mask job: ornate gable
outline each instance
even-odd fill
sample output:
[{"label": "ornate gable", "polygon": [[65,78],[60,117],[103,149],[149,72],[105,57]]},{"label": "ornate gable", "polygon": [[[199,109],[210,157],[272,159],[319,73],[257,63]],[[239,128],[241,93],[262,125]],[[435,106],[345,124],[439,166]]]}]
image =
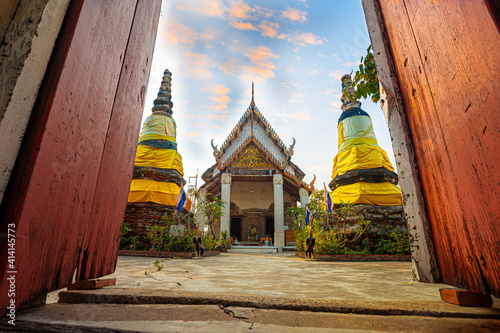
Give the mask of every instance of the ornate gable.
[{"label": "ornate gable", "polygon": [[303,187],[311,191],[315,180],[309,185],[302,181],[304,174],[296,165],[291,162],[291,157],[294,153],[295,139],[288,149],[278,135],[255,105],[254,96],[254,88],[252,82],[252,99],[250,105],[219,149],[212,141],[213,155],[216,159],[216,164],[205,172],[202,178],[206,181],[213,179],[227,168],[236,169],[249,168],[278,169],[293,182],[299,187]]},{"label": "ornate gable", "polygon": [[230,167],[235,168],[274,168],[275,166],[266,160],[266,158],[260,151],[258,147],[253,144],[249,144],[244,150],[237,160],[230,165]]},{"label": "ornate gable", "polygon": [[253,83],[252,85],[252,99],[249,107],[219,149],[212,142],[213,154],[217,161],[217,169],[222,170],[231,164],[236,156],[240,155],[243,148],[251,141],[255,143],[263,152],[269,161],[278,165],[281,170],[289,169],[288,171],[294,173],[289,165],[290,158],[293,154],[293,148],[295,144],[295,138],[292,145],[288,149],[255,105]]}]

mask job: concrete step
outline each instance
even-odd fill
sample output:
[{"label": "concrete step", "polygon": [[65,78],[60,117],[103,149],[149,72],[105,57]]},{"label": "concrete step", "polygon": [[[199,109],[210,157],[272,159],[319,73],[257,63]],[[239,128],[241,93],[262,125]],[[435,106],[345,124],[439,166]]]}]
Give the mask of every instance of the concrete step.
[{"label": "concrete step", "polygon": [[283,297],[258,296],[226,295],[218,293],[181,291],[182,290],[167,290],[136,288],[123,288],[114,287],[103,289],[80,291],[63,291],[59,293],[59,303],[83,304],[87,303],[92,304],[174,304],[197,305],[211,305],[283,310],[372,315],[389,315],[466,318],[500,319],[500,308],[486,308],[462,307],[440,301],[364,301],[340,300],[325,300]]},{"label": "concrete step", "polygon": [[[211,305],[149,304],[134,305],[128,304],[51,304],[18,313],[16,328],[20,331],[27,329],[28,331],[81,332],[87,331],[98,332],[246,332],[393,332],[490,332],[500,330],[500,320],[489,319],[449,318],[414,316],[383,316],[268,309]],[[0,329],[5,330],[6,326],[0,323]]]}]

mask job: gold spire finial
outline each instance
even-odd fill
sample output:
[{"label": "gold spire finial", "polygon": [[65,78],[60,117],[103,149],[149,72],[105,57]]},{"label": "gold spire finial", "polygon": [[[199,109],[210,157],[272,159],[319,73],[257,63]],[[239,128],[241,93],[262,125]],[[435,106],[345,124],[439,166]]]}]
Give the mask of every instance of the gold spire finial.
[{"label": "gold spire finial", "polygon": [[252,80],[252,97],[250,107],[254,108],[255,107],[254,94],[254,83]]}]

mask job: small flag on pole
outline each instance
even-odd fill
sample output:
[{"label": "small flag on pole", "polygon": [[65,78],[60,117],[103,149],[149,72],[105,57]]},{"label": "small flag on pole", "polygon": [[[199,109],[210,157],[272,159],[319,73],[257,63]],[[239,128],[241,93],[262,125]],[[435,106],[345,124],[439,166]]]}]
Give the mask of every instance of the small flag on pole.
[{"label": "small flag on pole", "polygon": [[309,225],[311,218],[311,213],[308,207],[306,205],[306,225]]},{"label": "small flag on pole", "polygon": [[180,213],[185,205],[187,201],[187,196],[183,188],[183,184],[182,184],[177,198],[176,201],[177,204],[175,213],[179,212]]},{"label": "small flag on pole", "polygon": [[328,213],[333,213],[333,208],[332,210],[333,204],[333,203],[330,196],[329,192],[327,190],[325,183],[324,184],[324,202],[326,206],[325,211],[328,211]]}]

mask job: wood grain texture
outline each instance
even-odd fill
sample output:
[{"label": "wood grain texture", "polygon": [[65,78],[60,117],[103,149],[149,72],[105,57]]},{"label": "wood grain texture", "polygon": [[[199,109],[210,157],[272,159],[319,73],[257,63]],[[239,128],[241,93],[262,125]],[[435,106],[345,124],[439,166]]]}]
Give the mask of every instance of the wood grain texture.
[{"label": "wood grain texture", "polygon": [[99,172],[96,191],[93,199],[90,219],[93,223],[88,225],[86,232],[79,265],[78,280],[85,280],[113,273],[116,265],[117,255],[128,196],[143,110],[160,12],[161,0],[150,1],[144,0],[138,0],[118,84]]},{"label": "wood grain texture", "polygon": [[[145,90],[159,12],[159,2],[137,5],[137,1],[110,1],[90,0],[82,2],[76,1],[71,5],[44,81],[33,113],[35,117],[28,126],[27,138],[23,144],[13,176],[15,181],[8,186],[8,205],[2,205],[2,226],[5,221],[16,224],[16,266],[18,274],[16,281],[16,306],[20,305],[49,291],[70,285],[78,265],[84,265],[82,276],[96,277],[108,274],[114,270],[119,237],[118,233],[122,222],[129,182],[122,179],[131,177],[133,159]],[[83,253],[92,253],[92,260],[83,262]],[[1,293],[5,294],[6,283],[2,283]],[[2,310],[8,298],[2,298]],[[101,202],[104,196],[110,196],[109,200]]]},{"label": "wood grain texture", "polygon": [[492,307],[493,301],[490,295],[486,295],[465,290],[456,289],[448,288],[439,289],[441,299],[446,302],[457,305],[461,306],[472,307]]},{"label": "wood grain texture", "polygon": [[444,283],[482,293],[492,292],[496,297],[500,296],[500,225],[497,221],[500,211],[498,197],[500,174],[500,157],[498,145],[500,86],[500,36],[486,5],[478,1],[458,1],[437,2],[409,0],[395,2],[379,0],[392,49],[418,164],[441,277]]}]

